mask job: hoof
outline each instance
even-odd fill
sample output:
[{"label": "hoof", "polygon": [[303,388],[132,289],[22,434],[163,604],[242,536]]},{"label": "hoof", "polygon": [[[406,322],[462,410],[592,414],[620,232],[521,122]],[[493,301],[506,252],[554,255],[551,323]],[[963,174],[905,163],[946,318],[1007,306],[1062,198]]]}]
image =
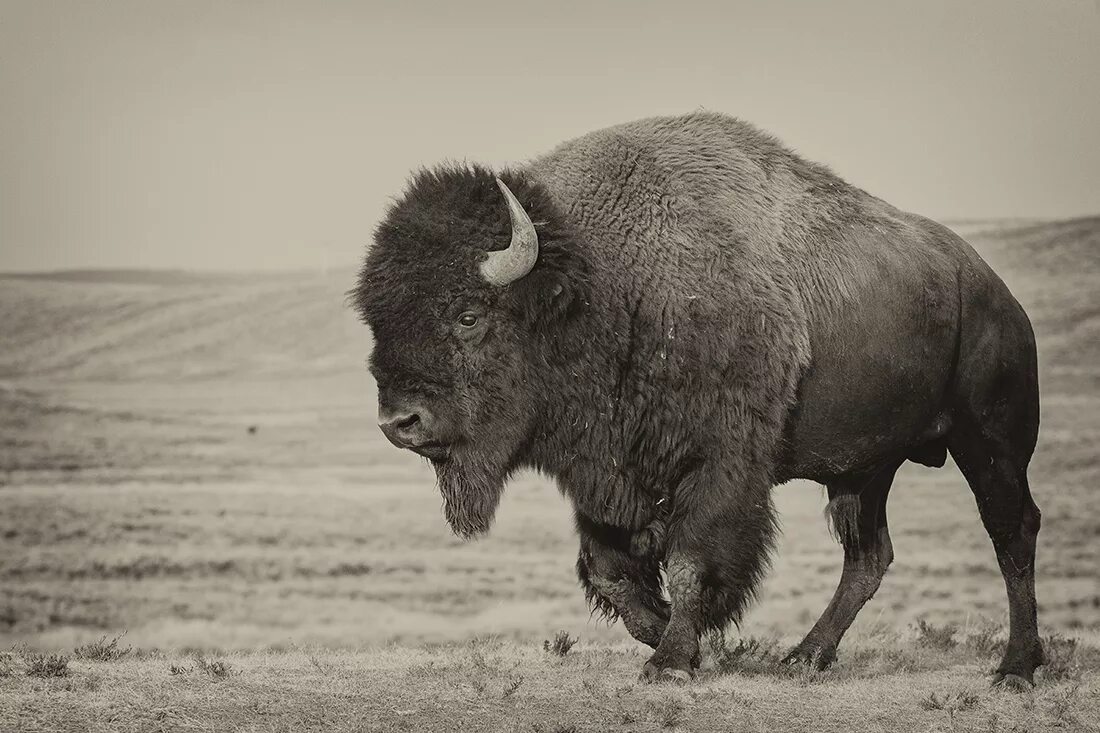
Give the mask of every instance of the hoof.
[{"label": "hoof", "polygon": [[1001,673],[999,672],[994,675],[991,686],[997,688],[1017,692],[1027,692],[1031,690],[1035,687],[1034,681],[1023,676],[1011,673]]},{"label": "hoof", "polygon": [[826,647],[822,648],[810,645],[804,645],[800,644],[783,659],[781,664],[789,666],[807,666],[820,671],[825,670],[835,661],[836,653],[834,649]]},{"label": "hoof", "polygon": [[669,682],[677,684],[684,684],[692,679],[692,674],[685,670],[672,667],[659,667],[651,661],[647,661],[644,666],[639,678],[639,682],[652,683],[656,683]]}]

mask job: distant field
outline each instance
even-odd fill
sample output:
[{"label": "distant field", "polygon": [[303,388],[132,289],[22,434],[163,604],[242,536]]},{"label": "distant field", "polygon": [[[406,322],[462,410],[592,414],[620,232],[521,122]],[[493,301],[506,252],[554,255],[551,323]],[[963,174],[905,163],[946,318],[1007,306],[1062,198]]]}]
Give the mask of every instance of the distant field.
[{"label": "distant field", "polygon": [[[506,729],[511,714],[529,730],[606,729],[583,723],[635,716],[635,730],[666,728],[665,705],[680,710],[678,721],[717,724],[731,716],[753,730],[796,729],[789,698],[833,700],[835,717],[820,730],[840,729],[865,697],[922,729],[992,730],[989,693],[952,711],[919,705],[922,695],[982,689],[978,675],[993,657],[967,646],[985,628],[999,640],[1006,615],[1003,583],[969,491],[956,469],[903,468],[891,498],[890,519],[897,559],[877,597],[863,611],[836,672],[810,680],[790,679],[773,670],[761,678],[729,664],[684,690],[651,691],[632,686],[642,652],[621,629],[590,620],[573,573],[576,544],[567,505],[547,481],[525,474],[509,489],[492,537],[467,545],[451,537],[442,519],[430,469],[417,458],[388,447],[374,426],[374,386],[363,367],[369,339],[342,303],[352,275],[285,274],[224,277],[131,273],[0,277],[0,649],[24,644],[0,666],[0,721],[30,721],[63,692],[94,721],[116,708],[204,718],[195,701],[218,697],[228,719],[246,714],[252,697],[297,700],[319,720],[350,728],[356,694],[392,695],[385,720],[410,730],[446,730],[445,719],[416,702],[430,687],[498,722],[485,729]],[[1029,710],[1010,702],[1020,731],[1097,724],[1097,646],[1100,632],[1100,217],[1066,222],[969,223],[966,235],[1004,277],[1029,311],[1039,337],[1044,418],[1031,486],[1043,513],[1037,574],[1041,633],[1080,638],[1079,676],[1049,685]],[[797,641],[825,606],[839,576],[841,553],[824,528],[822,487],[796,481],[776,490],[785,533],[769,579],[740,633],[785,645]],[[26,650],[71,652],[77,644],[126,631],[124,641],[142,651],[115,664],[74,661],[70,677],[42,680],[22,674]],[[227,654],[237,674],[222,681],[192,672],[170,676],[170,664],[188,665],[191,653]],[[919,621],[957,625],[958,646],[930,656],[914,626]],[[561,628],[583,640],[565,660],[549,660],[540,644]],[[492,636],[484,656],[488,668],[472,661],[469,640]],[[915,665],[911,674],[885,676],[892,654]],[[548,710],[567,691],[559,729]],[[1062,695],[1078,718],[1054,719]],[[526,680],[509,696],[500,691],[517,676]],[[316,649],[325,674],[299,648]],[[289,712],[277,720],[297,730]],[[373,651],[395,642],[401,650]]]}]

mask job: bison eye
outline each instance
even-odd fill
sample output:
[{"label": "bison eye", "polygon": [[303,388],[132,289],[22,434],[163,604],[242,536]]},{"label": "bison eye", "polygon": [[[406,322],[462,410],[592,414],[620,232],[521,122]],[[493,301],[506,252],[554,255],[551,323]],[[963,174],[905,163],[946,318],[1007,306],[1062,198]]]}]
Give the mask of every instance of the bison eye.
[{"label": "bison eye", "polygon": [[458,320],[460,324],[465,327],[471,327],[477,324],[478,316],[472,312],[465,312],[460,315]]}]

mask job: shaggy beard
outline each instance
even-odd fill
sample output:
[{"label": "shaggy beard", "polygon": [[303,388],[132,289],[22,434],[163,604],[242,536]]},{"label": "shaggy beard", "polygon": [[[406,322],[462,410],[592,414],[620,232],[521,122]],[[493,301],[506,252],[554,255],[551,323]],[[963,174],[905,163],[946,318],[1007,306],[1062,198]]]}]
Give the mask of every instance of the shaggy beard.
[{"label": "shaggy beard", "polygon": [[465,540],[487,533],[491,526],[502,494],[507,472],[485,460],[474,460],[466,456],[453,456],[449,460],[434,464],[440,491],[442,495],[444,514],[453,532]]}]

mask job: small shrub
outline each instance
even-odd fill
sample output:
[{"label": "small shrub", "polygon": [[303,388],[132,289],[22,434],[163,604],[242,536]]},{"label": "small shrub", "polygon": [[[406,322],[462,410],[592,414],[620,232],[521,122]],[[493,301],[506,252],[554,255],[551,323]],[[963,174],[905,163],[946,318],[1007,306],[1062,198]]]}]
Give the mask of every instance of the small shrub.
[{"label": "small shrub", "polygon": [[133,650],[132,646],[122,647],[118,644],[125,634],[125,632],[108,641],[105,635],[96,640],[74,648],[74,656],[79,659],[91,661],[99,661],[106,662],[115,661],[129,655]]},{"label": "small shrub", "polygon": [[927,622],[923,619],[919,619],[916,626],[918,635],[917,642],[919,646],[945,651],[954,648],[957,644],[954,637],[958,627],[953,624],[938,626]]},{"label": "small shrub", "polygon": [[1080,677],[1082,671],[1078,654],[1079,648],[1077,639],[1063,636],[1056,634],[1052,634],[1043,639],[1045,654],[1045,663],[1042,668],[1044,676],[1049,679],[1055,680],[1076,679]]},{"label": "small shrub", "polygon": [[1050,714],[1053,718],[1056,726],[1060,727],[1074,721],[1071,711],[1075,704],[1082,685],[1082,681],[1078,680],[1065,689],[1058,691],[1050,697]]},{"label": "small shrub", "polygon": [[227,678],[232,675],[232,669],[230,664],[223,660],[217,660],[209,661],[200,656],[195,656],[195,663],[198,671],[209,676],[214,679],[219,680]]},{"label": "small shrub", "polygon": [[489,661],[481,650],[476,648],[471,648],[470,659],[472,665],[475,671],[480,674],[486,674],[491,672],[492,668]]},{"label": "small shrub", "polygon": [[422,664],[414,664],[409,667],[406,674],[411,678],[439,678],[444,677],[448,667],[437,665],[434,660],[430,660]]},{"label": "small shrub", "polygon": [[169,673],[173,676],[180,676],[189,673],[194,670],[190,667],[181,665],[171,664],[169,667]]},{"label": "small shrub", "polygon": [[947,697],[942,698],[934,692],[931,692],[928,697],[920,700],[919,704],[922,709],[931,711],[934,710],[945,710]]},{"label": "small shrub", "polygon": [[1001,629],[997,624],[989,622],[983,625],[966,636],[965,644],[979,655],[992,657],[1003,651],[1005,642],[999,638]]},{"label": "small shrub", "polygon": [[979,695],[972,691],[962,691],[956,694],[956,710],[967,710],[977,705],[980,700]]},{"label": "small shrub", "polygon": [[779,642],[776,638],[764,639],[749,637],[739,639],[735,646],[729,646],[722,634],[713,634],[707,638],[717,671],[724,673],[760,673],[773,669],[779,662],[778,646]]},{"label": "small shrub", "polygon": [[310,654],[308,658],[312,666],[323,676],[330,676],[333,670],[332,666],[323,662],[314,654]]},{"label": "small shrub", "polygon": [[685,709],[683,702],[676,698],[670,696],[657,701],[651,701],[646,704],[653,719],[663,728],[669,729],[678,727],[682,720]]},{"label": "small shrub", "polygon": [[919,701],[920,706],[926,710],[939,710],[947,712],[952,715],[956,712],[966,710],[975,706],[980,700],[978,695],[970,691],[960,691],[949,694],[939,695],[933,691],[928,697]]},{"label": "small shrub", "polygon": [[546,651],[560,657],[564,657],[579,639],[572,637],[566,631],[562,630],[557,632],[553,640],[544,640],[543,648]]},{"label": "small shrub", "polygon": [[71,671],[68,669],[69,657],[53,654],[48,655],[37,653],[25,653],[23,658],[27,666],[26,675],[41,678],[67,677]]},{"label": "small shrub", "polygon": [[502,697],[503,699],[507,699],[516,693],[523,684],[524,680],[523,676],[518,676],[509,681],[509,683],[503,688]]}]

